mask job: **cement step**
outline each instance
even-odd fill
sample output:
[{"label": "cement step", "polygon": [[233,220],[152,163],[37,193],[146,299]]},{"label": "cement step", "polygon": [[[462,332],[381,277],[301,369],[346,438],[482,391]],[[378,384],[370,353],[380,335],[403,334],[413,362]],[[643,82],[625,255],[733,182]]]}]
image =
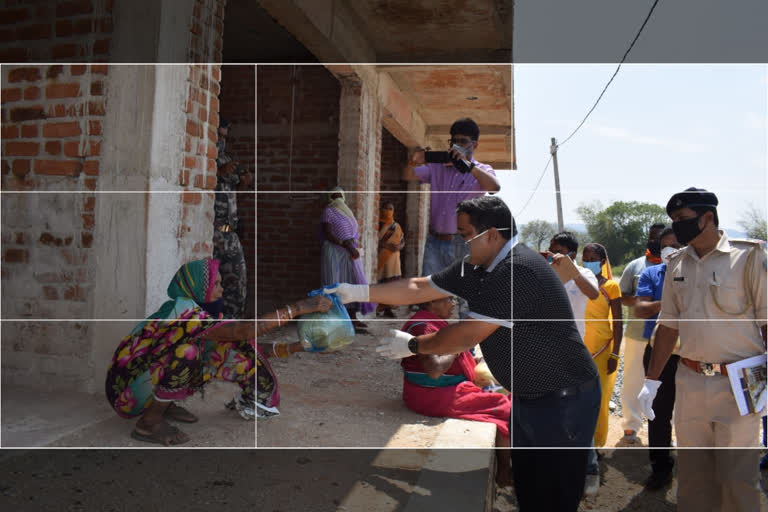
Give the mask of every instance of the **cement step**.
[{"label": "cement step", "polygon": [[[382,450],[371,465],[380,469],[417,471],[416,481],[408,494],[407,501],[396,509],[405,512],[421,512],[425,510],[459,510],[469,512],[489,512],[493,509],[495,465],[495,440],[496,428],[494,424],[454,419],[445,419],[431,448],[404,450]],[[373,494],[367,485],[354,486],[341,505],[338,510],[349,511],[363,511],[392,510],[391,497],[385,494]]]}]

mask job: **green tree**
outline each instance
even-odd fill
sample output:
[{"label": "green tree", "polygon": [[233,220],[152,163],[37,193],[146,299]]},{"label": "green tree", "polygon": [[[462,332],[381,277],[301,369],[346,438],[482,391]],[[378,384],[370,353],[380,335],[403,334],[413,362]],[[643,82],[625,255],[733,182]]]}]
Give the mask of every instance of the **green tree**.
[{"label": "green tree", "polygon": [[748,207],[748,208],[739,222],[740,226],[746,231],[748,237],[763,240],[768,240],[768,222],[765,216],[765,211],[758,208],[753,204]]},{"label": "green tree", "polygon": [[579,205],[576,211],[586,225],[589,239],[585,244],[591,242],[601,243],[606,248],[611,264],[620,265],[645,253],[648,230],[655,223],[670,223],[663,207],[652,203],[616,201],[605,209],[600,202]]},{"label": "green tree", "polygon": [[544,220],[536,219],[525,224],[520,231],[520,237],[522,242],[531,247],[535,246],[537,251],[542,251],[542,243],[546,243],[545,248],[549,247],[548,243],[557,232],[557,227],[554,223],[548,222]]}]

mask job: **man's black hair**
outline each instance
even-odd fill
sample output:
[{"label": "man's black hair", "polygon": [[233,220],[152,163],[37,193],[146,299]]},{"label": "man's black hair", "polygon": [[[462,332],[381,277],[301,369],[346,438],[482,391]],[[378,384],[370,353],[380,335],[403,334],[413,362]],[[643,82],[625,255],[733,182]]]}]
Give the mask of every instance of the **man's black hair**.
[{"label": "man's black hair", "polygon": [[556,234],[551,240],[559,245],[563,246],[567,248],[569,252],[577,252],[578,248],[578,241],[573,233],[569,231],[564,231]]},{"label": "man's black hair", "polygon": [[666,227],[661,232],[659,236],[659,240],[671,234],[675,235],[673,228],[671,227]]},{"label": "man's black hair", "polygon": [[649,227],[649,232],[655,230],[662,230],[666,228],[667,227],[666,224],[662,223],[655,223]]},{"label": "man's black hair", "polygon": [[516,226],[513,219],[510,211],[506,204],[499,198],[495,196],[484,196],[466,200],[459,203],[456,210],[457,213],[464,213],[468,215],[470,219],[470,224],[476,229],[478,234],[492,227],[499,228],[511,228],[511,230],[499,231],[499,235],[508,240],[517,234]]},{"label": "man's black hair", "polygon": [[479,127],[472,119],[467,117],[468,118],[461,118],[453,123],[450,129],[450,135],[452,136],[459,134],[469,136],[472,140],[477,141],[479,138]]}]

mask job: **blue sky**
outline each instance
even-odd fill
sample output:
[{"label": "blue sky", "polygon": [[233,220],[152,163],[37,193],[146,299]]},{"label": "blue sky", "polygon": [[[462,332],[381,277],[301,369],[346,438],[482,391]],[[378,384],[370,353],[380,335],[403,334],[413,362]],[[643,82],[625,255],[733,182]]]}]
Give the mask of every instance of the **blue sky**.
[{"label": "blue sky", "polygon": [[[580,204],[600,200],[605,207],[615,200],[653,202],[664,206],[672,194],[690,186],[703,187],[716,193],[720,202],[718,211],[722,228],[739,229],[738,222],[747,206],[753,204],[764,210],[766,206],[768,87],[765,65],[625,64],[586,123],[572,139],[559,148],[558,155],[565,224],[582,223],[575,210]],[[592,105],[617,65],[555,65],[521,64],[514,67],[515,98],[515,129],[518,171],[501,172],[502,195],[520,224],[536,219],[556,220],[553,173],[550,165],[537,191],[524,211],[519,211],[532,192],[549,155],[550,138],[554,136],[561,142],[575,128]]]}]

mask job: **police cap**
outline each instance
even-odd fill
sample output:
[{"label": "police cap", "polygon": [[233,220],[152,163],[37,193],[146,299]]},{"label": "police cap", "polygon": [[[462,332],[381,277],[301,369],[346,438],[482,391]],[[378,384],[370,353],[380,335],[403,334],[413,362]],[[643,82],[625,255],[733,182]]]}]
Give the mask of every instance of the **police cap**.
[{"label": "police cap", "polygon": [[718,204],[718,200],[715,194],[704,189],[699,189],[694,187],[690,187],[683,191],[675,194],[670,199],[666,206],[666,211],[669,216],[674,211],[684,208],[704,207],[711,208],[716,208]]}]

